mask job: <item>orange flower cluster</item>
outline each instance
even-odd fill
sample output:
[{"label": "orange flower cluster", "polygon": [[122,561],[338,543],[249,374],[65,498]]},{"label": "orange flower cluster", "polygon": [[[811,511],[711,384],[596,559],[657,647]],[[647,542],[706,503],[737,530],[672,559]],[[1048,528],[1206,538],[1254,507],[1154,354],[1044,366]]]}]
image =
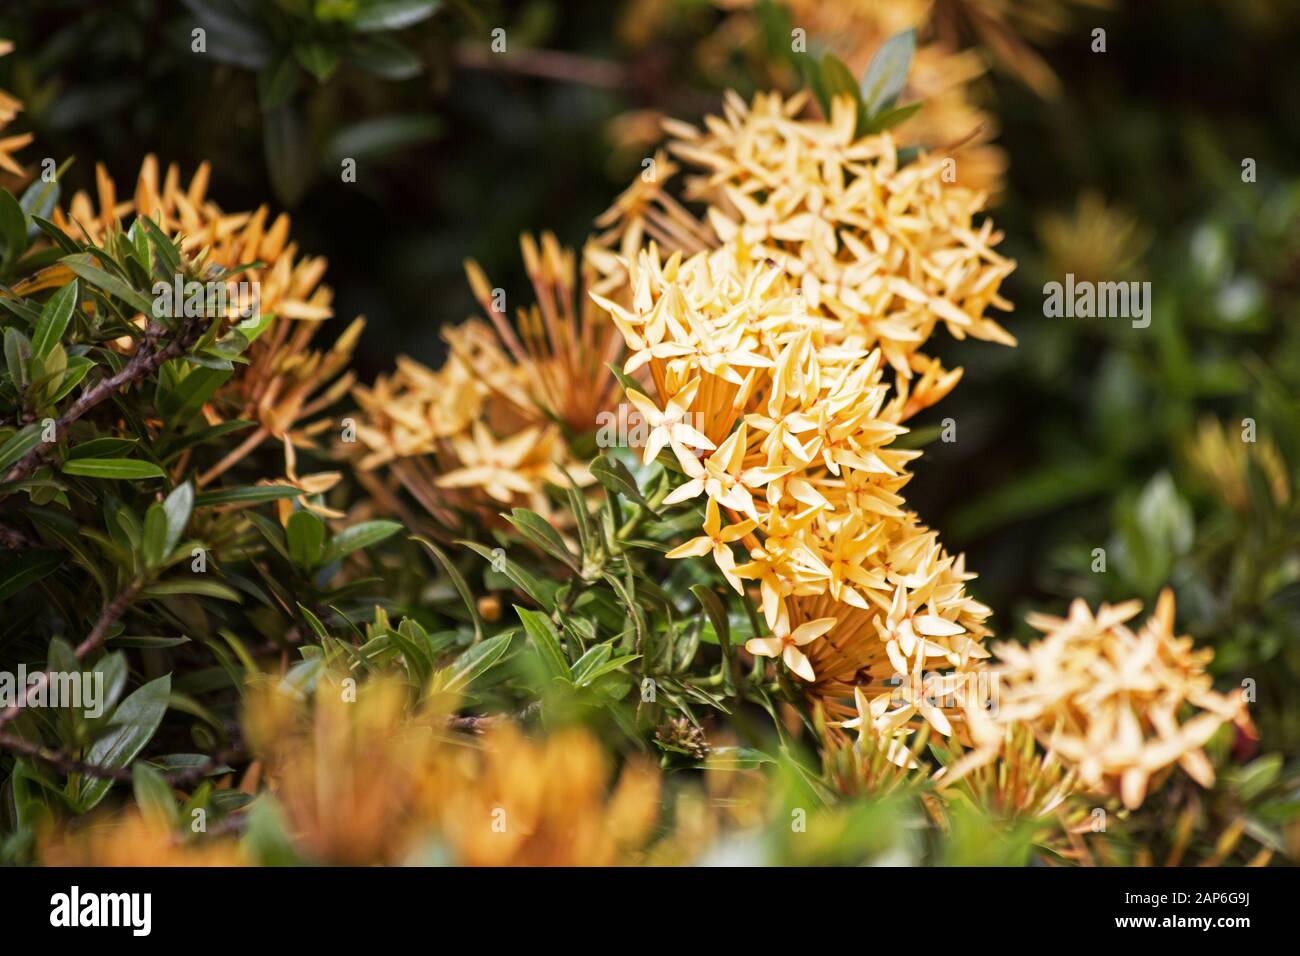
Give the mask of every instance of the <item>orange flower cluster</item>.
[{"label": "orange flower cluster", "polygon": [[[365,451],[358,465],[365,472],[386,466],[398,486],[405,488],[424,510],[445,525],[456,526],[458,513],[470,512],[487,521],[504,507],[524,506],[557,522],[561,517],[549,506],[545,485],[590,484],[590,475],[571,449],[572,438],[593,432],[598,412],[613,407],[616,382],[608,368],[622,343],[585,297],[576,297],[576,263],[573,251],[562,248],[551,233],[543,233],[540,247],[529,234],[521,238],[524,263],[536,293],[536,303],[517,312],[517,329],[506,318],[503,290],[493,290],[476,262],[466,261],[466,275],[489,321],[473,320],[444,330],[450,358],[436,371],[406,357],[399,357],[395,372],[353,392],[362,412],[356,434]],[[385,485],[370,479],[367,484],[377,499],[400,511],[392,482]],[[596,269],[584,263],[583,282],[590,288],[597,280]]]},{"label": "orange flower cluster", "polygon": [[411,709],[405,684],[377,678],[356,688],[354,701],[338,684],[322,679],[310,704],[290,697],[278,685],[268,684],[251,697],[244,721],[255,749],[265,762],[268,785],[284,815],[291,840],[307,860],[357,865],[438,859],[459,865],[604,866],[633,862],[652,837],[659,817],[659,777],[653,766],[633,761],[615,778],[598,742],[583,730],[560,731],[538,742],[527,738],[513,724],[499,723],[473,739],[445,730],[446,713],[433,702]]}]

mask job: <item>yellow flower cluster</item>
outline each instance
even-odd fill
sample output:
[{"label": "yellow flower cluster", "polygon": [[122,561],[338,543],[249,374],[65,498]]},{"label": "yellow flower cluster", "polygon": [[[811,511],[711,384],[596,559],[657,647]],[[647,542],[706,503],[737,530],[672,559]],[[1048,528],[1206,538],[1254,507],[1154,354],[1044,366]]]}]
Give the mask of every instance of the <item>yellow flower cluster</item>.
[{"label": "yellow flower cluster", "polygon": [[[687,478],[664,503],[705,498],[704,534],[669,553],[671,558],[710,554],[733,587],[757,581],[770,636],[749,641],[751,653],[781,658],[840,717],[853,712],[842,699],[868,694],[872,732],[894,738],[927,721],[944,735],[953,730],[922,684],[921,674],[948,670],[956,683],[982,658],[988,609],[963,593],[970,574],[904,506],[905,466],[919,453],[890,447],[910,415],[942,398],[961,376],[918,351],[941,322],[955,336],[1014,342],[984,311],[990,306],[1007,308],[997,289],[1014,264],[995,253],[991,223],[973,224],[982,197],[944,180],[942,164],[926,157],[901,168],[890,136],[856,138],[852,102],[837,99],[830,122],[798,119],[804,99],[761,93],[750,107],[729,95],[724,118],[708,118],[704,133],[674,122],[671,152],[699,171],[687,179],[687,196],[707,203],[706,221],[715,238],[700,252],[680,248],[679,238],[699,239],[685,209],[653,183],[637,183],[614,204],[601,244],[628,254],[630,241],[650,240],[627,261],[631,290],[625,302],[594,294],[622,334],[630,355],[624,370],[648,383],[628,396],[651,427],[645,458],[669,447]],[[748,552],[738,564],[731,549],[735,542]]]},{"label": "yellow flower cluster", "polygon": [[978,227],[972,222],[985,203],[982,195],[946,181],[944,161],[929,156],[900,168],[895,141],[889,136],[855,137],[855,112],[849,99],[837,99],[830,122],[797,119],[807,102],[805,92],[785,100],[779,93],[758,94],[750,106],[729,92],[722,117],[708,117],[704,130],[667,120],[670,153],[689,164],[685,197],[708,205],[701,222],[663,189],[679,167],[661,154],[654,162],[652,179],[639,179],[596,224],[606,228],[597,239],[606,250],[630,259],[644,239],[654,240],[664,255],[679,251],[686,255],[731,242],[755,259],[770,258],[792,278],[808,310],[840,321],[845,337],[864,347],[877,347],[913,396],[909,414],[936,401],[955,385],[958,377],[918,350],[941,322],[955,338],[975,337],[1014,346],[1014,339],[985,313],[989,308],[1010,309],[997,290],[1015,264],[993,251],[1001,236],[987,219]]},{"label": "yellow flower cluster", "polygon": [[[387,466],[392,479],[387,484],[363,476],[373,496],[389,509],[403,510],[395,488],[403,487],[425,511],[447,527],[459,525],[457,513],[476,513],[479,520],[489,520],[505,507],[524,506],[557,522],[561,518],[548,503],[545,485],[590,484],[590,475],[569,447],[572,437],[592,433],[599,412],[613,407],[617,383],[607,367],[622,346],[615,332],[585,297],[577,297],[575,254],[561,247],[552,234],[543,233],[540,246],[526,233],[521,240],[524,262],[536,294],[536,304],[518,310],[515,328],[506,317],[503,290],[493,290],[475,261],[465,262],[470,284],[489,321],[473,319],[443,331],[450,357],[435,371],[408,357],[399,357],[395,372],[353,392],[363,414],[356,433],[364,452],[358,464],[363,473]],[[589,287],[596,281],[596,269],[584,263],[583,280]]]},{"label": "yellow flower cluster", "polygon": [[[274,802],[290,845],[306,861],[328,865],[443,864],[470,866],[610,866],[642,862],[660,823],[660,776],[649,762],[632,760],[615,775],[598,740],[582,729],[558,730],[542,740],[531,740],[509,721],[491,722],[480,736],[449,730],[446,700],[434,699],[412,708],[407,684],[379,677],[352,689],[324,677],[310,699],[272,679],[251,686],[242,717],[243,730],[256,758],[240,788]],[[44,865],[113,866],[180,866],[241,865],[254,862],[224,830],[182,841],[165,822],[130,813],[93,821],[82,827],[51,829],[42,835],[38,855]]]},{"label": "yellow flower cluster", "polygon": [[901,145],[923,147],[956,159],[954,170],[957,183],[995,195],[1001,192],[1007,163],[1004,151],[992,144],[999,133],[995,116],[977,106],[974,85],[986,73],[986,58],[975,49],[960,49],[954,40],[934,35],[934,0],[845,0],[833,4],[811,0],[791,0],[792,22],[840,58],[855,77],[862,77],[883,43],[891,36],[908,29],[916,30],[921,39],[914,54],[905,101],[922,101],[925,107],[898,128],[898,138]]},{"label": "yellow flower cluster", "polygon": [[1253,733],[1242,696],[1216,693],[1206,667],[1214,652],[1210,649],[1194,650],[1191,638],[1174,634],[1174,596],[1168,589],[1161,594],[1154,614],[1137,630],[1126,623],[1142,610],[1139,601],[1101,606],[1094,615],[1082,600],[1073,601],[1066,618],[1032,614],[1028,621],[1046,636],[1027,646],[1008,643],[998,644],[991,715],[975,722],[977,750],[963,767],[954,769],[954,778],[998,755],[998,739],[1009,725],[1024,724],[1031,727],[1040,744],[1077,772],[1084,787],[1118,793],[1129,809],[1142,804],[1151,778],[1176,763],[1203,786],[1212,786],[1215,772],[1202,747],[1228,720]]}]

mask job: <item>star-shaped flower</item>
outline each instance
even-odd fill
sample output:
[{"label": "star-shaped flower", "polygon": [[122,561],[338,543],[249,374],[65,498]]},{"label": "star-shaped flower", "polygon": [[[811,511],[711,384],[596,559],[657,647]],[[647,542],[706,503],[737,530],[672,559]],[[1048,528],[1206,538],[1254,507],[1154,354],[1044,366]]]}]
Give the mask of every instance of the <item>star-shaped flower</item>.
[{"label": "star-shaped flower", "polygon": [[819,638],[833,628],[837,622],[834,617],[825,617],[803,623],[791,631],[787,619],[782,621],[771,637],[753,638],[746,642],[746,650],[755,656],[780,657],[791,671],[804,680],[811,683],[816,679],[812,666],[800,648]]},{"label": "star-shaped flower", "polygon": [[668,552],[666,556],[671,559],[712,554],[718,567],[729,582],[738,593],[743,593],[743,585],[735,573],[735,562],[729,544],[738,540],[751,532],[757,523],[749,519],[722,529],[720,511],[716,501],[710,497],[706,506],[706,519],[703,526],[704,535],[694,538]]}]

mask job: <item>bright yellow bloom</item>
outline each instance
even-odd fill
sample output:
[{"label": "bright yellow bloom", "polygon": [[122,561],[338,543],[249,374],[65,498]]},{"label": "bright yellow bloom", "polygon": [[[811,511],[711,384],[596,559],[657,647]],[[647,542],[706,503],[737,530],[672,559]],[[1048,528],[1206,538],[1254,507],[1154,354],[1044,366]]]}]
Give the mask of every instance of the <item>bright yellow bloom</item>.
[{"label": "bright yellow bloom", "polygon": [[666,557],[673,559],[711,554],[717,565],[728,581],[739,593],[743,593],[743,585],[735,573],[734,556],[729,545],[752,531],[756,523],[752,518],[722,529],[718,503],[710,497],[706,506],[706,519],[703,527],[704,535],[692,539],[668,552]]},{"label": "bright yellow bloom", "polygon": [[790,631],[788,621],[779,621],[771,637],[749,639],[746,644],[746,650],[757,656],[780,657],[791,671],[806,681],[813,681],[815,676],[807,658],[800,648],[814,641],[835,626],[836,618],[821,618],[801,624]]},{"label": "bright yellow bloom", "polygon": [[[687,165],[686,196],[706,206],[699,220],[661,188],[677,167],[657,155],[655,179],[634,184],[603,217],[597,260],[615,293],[591,292],[628,345],[625,372],[648,384],[645,395],[629,388],[630,399],[652,427],[646,460],[669,446],[685,478],[664,501],[668,505],[706,497],[706,533],[675,550],[671,556],[712,555],[728,582],[755,581],[770,636],[750,639],[749,653],[781,659],[833,716],[901,748],[903,739],[925,725],[949,736],[960,704],[932,699],[954,697],[985,657],[988,609],[964,594],[969,574],[903,506],[908,463],[920,453],[891,447],[908,417],[944,397],[961,376],[919,350],[940,323],[952,334],[1015,343],[985,312],[1008,307],[997,288],[1015,265],[992,250],[999,238],[988,221],[974,223],[984,197],[949,182],[938,159],[924,157],[901,168],[890,136],[855,137],[853,104],[840,98],[828,121],[799,119],[806,98],[760,93],[750,105],[729,94],[722,118],[709,117],[703,131],[669,121],[670,153]],[[734,564],[733,541],[748,548],[748,560]]]}]

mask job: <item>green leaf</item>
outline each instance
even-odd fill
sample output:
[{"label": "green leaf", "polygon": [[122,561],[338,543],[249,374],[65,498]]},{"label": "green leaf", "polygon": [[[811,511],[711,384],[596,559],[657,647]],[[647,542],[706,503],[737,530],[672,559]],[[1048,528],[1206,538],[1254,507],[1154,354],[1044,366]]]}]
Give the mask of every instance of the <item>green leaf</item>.
[{"label": "green leaf", "polygon": [[[20,200],[20,206],[31,222],[28,228],[28,237],[34,237],[40,229],[34,221],[37,217],[49,219],[57,205],[60,194],[60,187],[56,173],[56,179],[46,181],[43,177],[34,181],[24,192]],[[59,173],[67,167],[69,160],[60,167]]]},{"label": "green leaf", "polygon": [[433,667],[433,662],[427,650],[427,642],[418,640],[407,625],[413,622],[404,621],[402,627],[397,630],[388,629],[387,635],[390,641],[400,649],[409,675],[414,683],[421,688],[427,686]]},{"label": "green leaf", "polygon": [[26,250],[28,243],[26,215],[18,201],[8,190],[0,190],[0,238],[4,244],[4,258],[6,262],[15,261]]},{"label": "green leaf", "polygon": [[405,114],[378,117],[362,120],[342,128],[332,136],[324,153],[335,167],[345,158],[359,159],[386,155],[397,150],[434,139],[443,127],[437,116]]},{"label": "green leaf", "polygon": [[589,675],[605,663],[611,657],[612,649],[608,643],[601,643],[591,647],[571,666],[569,676],[572,683],[576,686],[585,686],[589,682]]},{"label": "green leaf", "polygon": [[367,40],[357,41],[350,45],[348,52],[349,58],[368,72],[387,80],[402,81],[418,76],[423,71],[423,64],[419,57],[399,42],[386,37],[375,37]]},{"label": "green leaf", "polygon": [[315,567],[322,552],[325,533],[324,523],[319,517],[309,511],[299,510],[290,515],[285,527],[290,557],[293,562],[301,567],[309,569]]},{"label": "green leaf", "polygon": [[[854,103],[857,111],[859,132],[867,119],[866,111],[861,92],[852,74],[844,63],[830,54],[826,54],[821,61],[821,77],[827,100],[831,105],[837,97],[848,96]],[[831,113],[827,111],[826,118],[830,119]]]},{"label": "green leaf", "polygon": [[150,240],[154,250],[162,261],[162,274],[173,278],[181,269],[181,256],[180,251],[174,240],[166,234],[156,222],[151,217],[138,217],[135,224],[141,227]]},{"label": "green leaf", "polygon": [[729,621],[723,604],[714,591],[705,584],[695,584],[690,587],[691,592],[696,596],[706,613],[723,648],[730,647],[730,636]]},{"label": "green leaf", "polygon": [[474,641],[479,643],[483,636],[483,624],[477,608],[477,604],[463,576],[455,565],[443,551],[431,542],[421,536],[413,536],[411,540],[416,541],[423,545],[433,554],[449,577],[465,605],[471,618],[475,634]]},{"label": "green leaf", "polygon": [[70,459],[62,464],[61,469],[65,474],[95,478],[118,479],[144,479],[165,477],[163,470],[153,463],[131,459],[87,458],[89,459]]},{"label": "green leaf", "polygon": [[522,535],[546,553],[562,561],[576,572],[580,567],[578,560],[568,549],[563,540],[552,525],[535,512],[524,508],[514,508],[506,518]]},{"label": "green leaf", "polygon": [[328,81],[338,66],[339,59],[337,51],[321,43],[308,42],[296,44],[292,50],[297,61],[322,84]]},{"label": "green leaf", "polygon": [[323,641],[329,639],[330,636],[328,631],[320,620],[309,608],[298,602],[297,607],[307,622],[309,627],[318,638]]},{"label": "green leaf", "polygon": [[[509,558],[501,558],[502,571],[508,577],[535,602],[548,610],[554,609],[556,587],[555,583],[538,578]],[[489,562],[494,569],[499,558],[494,551],[479,543],[460,539],[459,544],[469,548]]]},{"label": "green leaf", "polygon": [[0,566],[0,602],[24,590],[50,574],[62,564],[63,556],[57,551],[32,550],[19,552],[15,558]]},{"label": "green leaf", "polygon": [[274,109],[263,112],[263,141],[268,170],[276,197],[287,206],[295,206],[310,183],[314,167],[314,155],[308,146],[308,134],[302,117],[291,100]]},{"label": "green leaf", "polygon": [[[86,754],[86,763],[111,769],[125,768],[140,753],[153,737],[165,714],[171,689],[171,675],[165,675],[140,687],[120,703],[107,725],[107,732],[93,743]],[[82,790],[78,802],[82,814],[93,809],[109,791],[112,781],[106,778],[89,778]]]},{"label": "green leaf", "polygon": [[249,505],[299,497],[304,493],[294,486],[273,484],[269,485],[241,486],[196,494],[194,507],[211,507],[235,504],[240,505]]},{"label": "green leaf", "polygon": [[916,46],[916,33],[914,29],[908,29],[892,36],[882,45],[870,63],[862,81],[861,94],[869,119],[873,119],[893,106],[906,84]]},{"label": "green leaf", "polygon": [[68,460],[94,458],[104,458],[121,457],[125,454],[130,453],[138,443],[138,439],[106,436],[81,442],[71,448],[68,454]]},{"label": "green leaf", "polygon": [[82,380],[95,363],[84,356],[73,356],[68,361],[61,384],[49,401],[52,403],[56,403],[68,395]]},{"label": "green leaf", "polygon": [[192,484],[187,481],[176,487],[163,502],[167,528],[165,544],[166,555],[170,555],[177,545],[188,523],[194,505],[195,495]]},{"label": "green leaf", "polygon": [[595,459],[589,467],[590,472],[608,491],[619,494],[647,508],[653,514],[657,514],[650,506],[640,491],[634,476],[623,462],[604,453]]},{"label": "green leaf", "polygon": [[1105,461],[1086,462],[1058,462],[1024,473],[987,494],[969,501],[956,512],[945,525],[946,537],[953,541],[967,542],[991,530],[1013,522],[1049,513],[1055,509],[1095,496],[1110,488],[1117,478],[1115,466]]},{"label": "green leaf", "polygon": [[819,106],[824,117],[829,118],[831,114],[830,102],[822,78],[820,65],[814,57],[805,53],[798,56],[798,64],[805,81]]},{"label": "green leaf", "polygon": [[173,830],[180,820],[174,795],[162,775],[147,762],[141,761],[135,764],[132,771],[134,797],[145,818],[158,828],[165,830]]},{"label": "green leaf", "polygon": [[42,358],[61,342],[73,316],[73,311],[77,304],[78,285],[75,279],[51,296],[40,314],[40,322],[31,338],[31,351]]},{"label": "green leaf", "polygon": [[80,247],[69,237],[53,223],[46,219],[39,216],[32,216],[31,219],[40,231],[44,233],[59,250],[66,254],[74,254],[80,251]]},{"label": "green leaf", "polygon": [[40,443],[42,431],[40,424],[33,423],[26,426],[12,435],[0,448],[0,469],[4,469],[20,459]]},{"label": "green leaf", "polygon": [[1242,801],[1250,802],[1267,790],[1278,778],[1283,766],[1282,754],[1269,754],[1256,759],[1244,767],[1232,769],[1232,779],[1236,785],[1237,793]]},{"label": "green leaf", "polygon": [[510,632],[486,640],[473,646],[460,655],[444,672],[446,679],[445,687],[449,690],[455,690],[467,686],[485,673],[498,662],[506,652],[513,637]]},{"label": "green leaf", "polygon": [[275,109],[287,102],[297,90],[301,74],[292,56],[283,56],[260,71],[258,78],[258,88],[260,105],[264,111]]},{"label": "green leaf", "polygon": [[139,312],[150,317],[153,313],[153,302],[120,278],[115,276],[96,265],[91,254],[84,253],[62,257],[60,261],[91,285],[123,301]]},{"label": "green leaf", "polygon": [[31,356],[31,344],[27,337],[18,329],[14,327],[4,329],[4,351],[7,370],[14,384],[20,391],[26,387],[29,382],[28,369],[28,363]]},{"label": "green leaf", "polygon": [[538,652],[539,657],[549,678],[569,682],[570,667],[561,645],[558,634],[548,616],[515,606],[515,610]]},{"label": "green leaf", "polygon": [[868,123],[867,132],[875,134],[890,129],[904,122],[919,111],[923,104],[919,101],[902,106],[889,109],[871,118]]},{"label": "green leaf", "polygon": [[327,564],[357,550],[370,547],[383,541],[403,528],[402,523],[386,520],[373,520],[350,526],[333,537],[325,547],[321,557],[321,564]]},{"label": "green leaf", "polygon": [[206,579],[197,574],[190,578],[181,578],[158,582],[148,586],[141,591],[142,596],[153,598],[177,595],[201,595],[238,603],[243,602],[240,593],[221,583]]},{"label": "green leaf", "polygon": [[146,566],[150,568],[157,568],[163,565],[169,553],[166,549],[167,527],[167,518],[161,503],[153,502],[147,510],[144,525],[144,533],[142,548]]},{"label": "green leaf", "polygon": [[414,24],[426,19],[438,10],[441,4],[438,0],[382,0],[360,10],[352,21],[352,25],[355,30],[365,32],[377,32],[398,30]]},{"label": "green leaf", "polygon": [[752,748],[733,746],[713,747],[705,765],[709,770],[752,770],[764,764],[777,764],[777,760],[762,751]]}]

